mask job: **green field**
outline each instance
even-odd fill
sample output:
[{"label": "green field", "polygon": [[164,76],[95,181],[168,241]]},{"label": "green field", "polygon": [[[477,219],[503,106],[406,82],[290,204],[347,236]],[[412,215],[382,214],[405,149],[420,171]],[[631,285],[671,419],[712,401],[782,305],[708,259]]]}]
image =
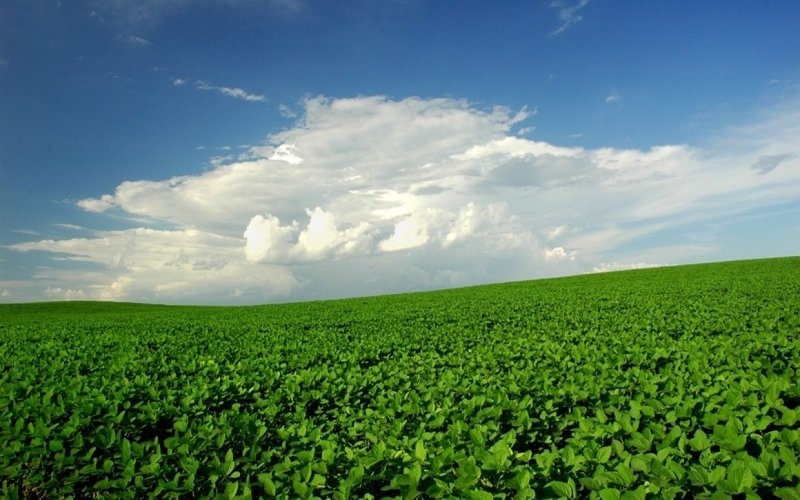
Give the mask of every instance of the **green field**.
[{"label": "green field", "polygon": [[800,498],[800,408],[800,257],[631,271],[383,297],[251,307],[181,307],[104,303],[47,303],[0,306],[0,494],[5,497],[216,497],[300,497],[627,498]]}]

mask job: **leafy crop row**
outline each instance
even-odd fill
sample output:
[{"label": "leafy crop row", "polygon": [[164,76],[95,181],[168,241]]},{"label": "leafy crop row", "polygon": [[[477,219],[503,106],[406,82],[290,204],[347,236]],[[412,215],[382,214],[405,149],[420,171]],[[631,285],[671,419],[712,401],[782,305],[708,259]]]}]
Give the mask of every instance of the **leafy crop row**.
[{"label": "leafy crop row", "polygon": [[261,497],[308,497],[621,498],[800,498],[800,414],[800,258],[791,258],[660,269],[481,287],[422,294],[245,308],[194,308],[85,303],[4,306],[0,311],[0,493],[7,497]]}]

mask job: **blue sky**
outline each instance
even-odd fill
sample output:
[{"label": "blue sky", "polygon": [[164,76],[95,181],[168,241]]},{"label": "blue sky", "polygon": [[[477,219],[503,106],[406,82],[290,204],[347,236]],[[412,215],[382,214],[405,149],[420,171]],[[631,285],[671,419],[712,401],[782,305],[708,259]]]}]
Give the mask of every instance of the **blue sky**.
[{"label": "blue sky", "polygon": [[800,34],[796,28],[800,7],[793,2],[613,2],[598,0],[505,2],[386,0],[331,2],[308,0],[134,0],[11,1],[0,4],[0,301],[92,299],[182,303],[255,303],[395,292],[658,265],[800,254]]}]

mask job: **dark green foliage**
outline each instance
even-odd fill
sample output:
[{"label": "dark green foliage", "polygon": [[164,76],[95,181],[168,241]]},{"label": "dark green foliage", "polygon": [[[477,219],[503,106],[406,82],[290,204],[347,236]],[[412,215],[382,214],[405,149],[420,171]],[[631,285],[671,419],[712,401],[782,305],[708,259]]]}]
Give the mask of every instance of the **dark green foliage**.
[{"label": "dark green foliage", "polygon": [[321,497],[604,498],[799,498],[800,403],[800,258],[788,258],[647,270],[365,299],[239,308],[204,308],[85,303],[0,306],[0,495],[11,498],[88,497]]}]

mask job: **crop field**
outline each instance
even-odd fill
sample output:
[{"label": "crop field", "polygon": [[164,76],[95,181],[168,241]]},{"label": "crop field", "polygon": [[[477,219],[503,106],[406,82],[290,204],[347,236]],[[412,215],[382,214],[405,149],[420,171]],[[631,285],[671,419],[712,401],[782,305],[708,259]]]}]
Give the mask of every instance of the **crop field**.
[{"label": "crop field", "polygon": [[800,257],[632,271],[383,297],[251,307],[183,307],[104,303],[47,303],[0,306],[0,496],[14,498],[264,497],[405,498],[800,498],[800,408]]}]

